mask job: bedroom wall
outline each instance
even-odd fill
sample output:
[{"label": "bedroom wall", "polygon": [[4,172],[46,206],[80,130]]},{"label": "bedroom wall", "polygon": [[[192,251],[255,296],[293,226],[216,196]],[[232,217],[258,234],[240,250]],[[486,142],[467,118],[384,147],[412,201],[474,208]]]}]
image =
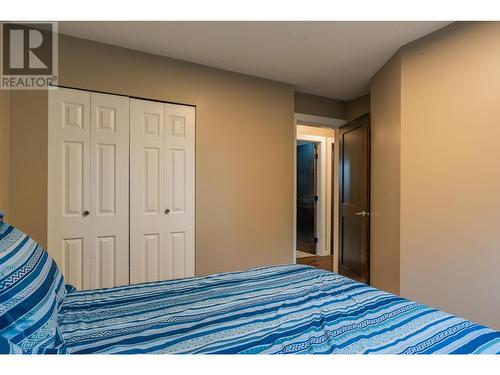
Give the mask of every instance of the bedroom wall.
[{"label": "bedroom wall", "polygon": [[371,222],[371,257],[370,272],[371,284],[376,287],[396,294],[400,293],[400,144],[401,92],[401,57],[398,53],[378,71],[371,81]]},{"label": "bedroom wall", "polygon": [[[196,105],[197,126],[196,165],[196,274],[201,275],[271,264],[290,263],[292,256],[293,137],[294,88],[290,85],[229,72],[72,37],[61,36],[59,51],[59,84],[72,87],[102,91],[172,102]],[[25,93],[16,94],[11,107],[14,111],[12,142],[14,153],[12,181],[17,191],[12,201],[13,224],[17,224],[42,243],[46,243],[46,208],[39,204],[29,208],[29,202],[45,202],[47,163],[46,159],[47,113],[42,113],[47,104],[47,97],[29,101],[31,109],[26,111],[28,105],[22,97],[29,98]],[[18,148],[31,136],[29,153]],[[29,185],[25,176],[34,176]]]},{"label": "bedroom wall", "polygon": [[478,322],[500,329],[500,285],[499,280],[500,250],[500,128],[499,124],[500,114],[500,22],[477,22],[471,23],[457,23],[405,47],[402,56],[401,200],[401,291],[402,295]]},{"label": "bedroom wall", "polygon": [[302,113],[312,115],[334,118],[341,119],[346,119],[346,113],[347,103],[343,101],[309,94],[298,92],[294,92],[294,111],[297,113]]},{"label": "bedroom wall", "polygon": [[[500,285],[498,281],[498,267],[500,263],[500,221],[497,216],[500,211],[500,150],[498,146],[500,109],[498,102],[500,95],[500,22],[463,23],[458,22],[403,47],[398,53],[372,80],[372,255],[372,269],[377,267],[379,251],[392,243],[394,260],[398,257],[396,245],[399,240],[400,278],[400,295],[500,330]],[[375,286],[389,290],[384,284],[374,280]],[[389,263],[381,264],[380,270],[385,272]],[[400,210],[398,228],[397,206]],[[386,216],[380,213],[385,206]],[[389,206],[392,214],[387,216]],[[393,72],[389,74],[391,63]]]},{"label": "bedroom wall", "polygon": [[4,90],[0,90],[0,211],[4,211],[5,217],[8,220],[9,210],[9,133],[9,91]]},{"label": "bedroom wall", "polygon": [[300,113],[335,118],[350,121],[365,114],[370,112],[370,94],[363,95],[348,101],[333,99],[299,92],[295,92],[294,99],[294,108],[296,113]]},{"label": "bedroom wall", "polygon": [[346,102],[346,107],[345,118],[347,121],[351,121],[371,111],[370,105],[370,94],[364,95]]},{"label": "bedroom wall", "polygon": [[9,182],[10,198],[9,204],[10,208],[9,223],[26,232],[44,246],[46,245],[47,229],[47,104],[48,97],[46,91],[13,90],[10,94],[10,164]]}]

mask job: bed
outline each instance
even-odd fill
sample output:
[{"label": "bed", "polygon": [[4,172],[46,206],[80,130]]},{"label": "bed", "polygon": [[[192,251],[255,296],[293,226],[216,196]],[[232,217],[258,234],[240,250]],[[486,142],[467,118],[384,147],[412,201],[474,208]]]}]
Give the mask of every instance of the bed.
[{"label": "bed", "polygon": [[271,266],[236,272],[89,291],[76,291],[64,281],[54,262],[40,246],[25,234],[9,225],[0,223],[0,351],[4,353],[43,353],[76,354],[105,353],[130,354],[136,353],[311,354],[399,353],[404,354],[451,353],[500,353],[500,332],[376,289],[331,272],[300,265]]}]

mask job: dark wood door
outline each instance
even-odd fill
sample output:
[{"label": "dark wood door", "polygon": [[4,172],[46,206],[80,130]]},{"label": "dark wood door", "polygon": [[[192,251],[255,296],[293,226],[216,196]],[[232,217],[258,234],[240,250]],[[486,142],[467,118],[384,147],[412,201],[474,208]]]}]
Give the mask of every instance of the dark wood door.
[{"label": "dark wood door", "polygon": [[339,256],[339,273],[365,283],[369,284],[370,255],[369,242],[370,214],[369,188],[370,180],[370,115],[364,115],[340,128],[339,137],[340,156],[339,161],[340,205]]},{"label": "dark wood door", "polygon": [[316,164],[317,146],[313,143],[305,143],[297,146],[297,241],[297,250],[307,252],[312,254],[316,254],[316,242],[315,238],[316,226],[316,204],[315,200],[316,194]]}]

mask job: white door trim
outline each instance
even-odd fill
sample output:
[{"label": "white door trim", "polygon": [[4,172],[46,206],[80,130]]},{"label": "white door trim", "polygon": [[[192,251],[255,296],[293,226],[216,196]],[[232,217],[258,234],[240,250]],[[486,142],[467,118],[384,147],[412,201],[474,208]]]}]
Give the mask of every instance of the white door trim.
[{"label": "white door trim", "polygon": [[348,122],[345,120],[339,119],[320,116],[306,114],[300,113],[294,113],[294,125],[306,125],[320,127],[318,126],[324,127],[328,127],[336,129],[342,126]]},{"label": "white door trim", "polygon": [[[296,241],[297,237],[296,228],[297,219],[296,214],[296,205],[297,193],[296,189],[297,177],[296,171],[297,155],[297,142],[298,136],[297,129],[297,125],[304,125],[320,127],[329,127],[335,129],[335,139],[338,134],[338,128],[347,123],[346,120],[311,115],[299,113],[294,113],[294,144],[293,199],[293,226],[292,231],[293,235],[292,242],[292,263],[296,264],[296,254],[297,256]],[[335,164],[333,180],[330,173],[326,173],[327,177],[327,181],[325,181],[326,189],[330,189],[334,188],[333,197],[334,204],[333,207],[335,208],[333,213],[334,221],[338,221],[338,173],[337,169],[338,163],[338,147],[335,147],[334,164]],[[331,162],[331,144],[334,143],[334,139],[327,137],[318,137],[323,139],[326,153],[322,160],[327,160],[327,170],[330,171],[332,167]],[[331,221],[331,203],[327,203],[326,207],[326,218],[324,225],[327,234],[325,242],[331,241],[332,237],[331,228],[332,228]],[[336,229],[338,225],[334,225],[334,240],[334,272],[338,272],[338,234]],[[330,179],[330,184],[328,187],[328,179]]]}]

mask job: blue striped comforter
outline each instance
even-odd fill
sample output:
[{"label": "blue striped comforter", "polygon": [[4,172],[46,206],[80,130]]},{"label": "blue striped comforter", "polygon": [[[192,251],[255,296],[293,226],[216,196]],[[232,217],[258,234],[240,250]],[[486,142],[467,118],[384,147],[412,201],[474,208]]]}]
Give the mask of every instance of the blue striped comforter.
[{"label": "blue striped comforter", "polygon": [[287,265],[187,279],[144,284],[126,287],[69,293],[64,300],[58,317],[59,328],[65,343],[58,349],[62,353],[337,353],[500,353],[500,333],[468,321],[353,281],[340,275],[307,266]]}]

